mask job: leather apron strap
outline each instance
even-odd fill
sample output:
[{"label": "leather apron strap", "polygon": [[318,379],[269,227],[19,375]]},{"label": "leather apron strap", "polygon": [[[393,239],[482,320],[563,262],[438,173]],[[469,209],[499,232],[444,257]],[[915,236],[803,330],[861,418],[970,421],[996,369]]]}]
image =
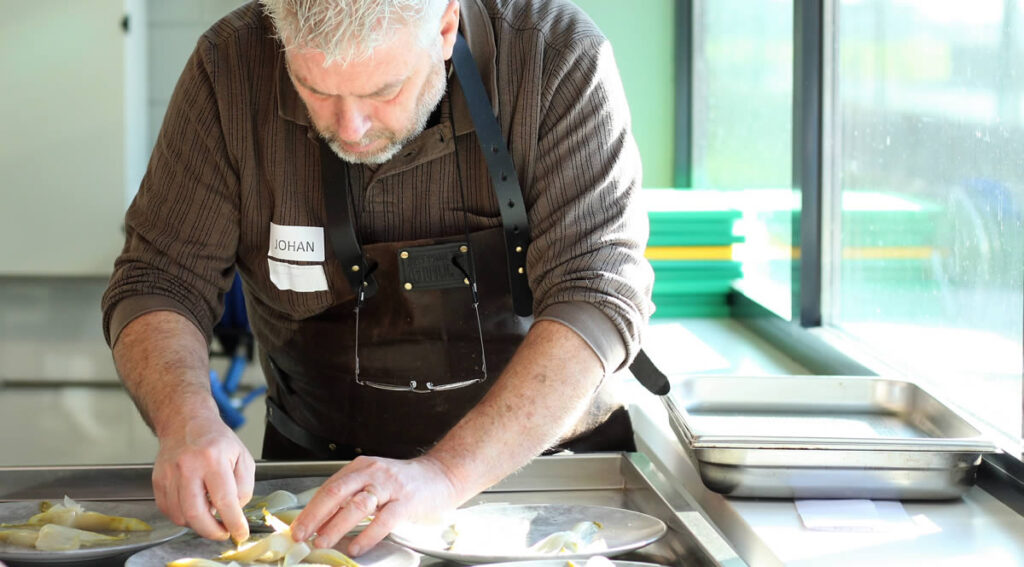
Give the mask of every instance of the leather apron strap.
[{"label": "leather apron strap", "polygon": [[[353,460],[358,453],[355,447],[345,444],[339,444],[308,431],[295,422],[269,395],[265,400],[266,404],[266,418],[268,423],[276,432],[292,443],[298,446],[303,455],[311,454],[314,458],[332,460]],[[271,443],[272,439],[265,439],[264,444],[265,446]],[[267,431],[268,437],[273,435],[268,426]],[[278,446],[282,443],[278,441]]]},{"label": "leather apron strap", "polygon": [[[530,228],[522,191],[512,160],[474,60],[462,33],[457,36],[452,58],[454,68],[463,90],[481,150],[485,157],[500,210],[505,237],[509,279],[515,313],[524,317],[532,314],[532,296],[526,275],[526,253],[530,240]],[[635,378],[651,392],[659,396],[666,395],[671,388],[667,378],[654,364],[642,349],[629,368]]]},{"label": "leather apron strap", "polygon": [[530,228],[523,196],[514,165],[486,92],[474,59],[463,36],[458,33],[452,56],[453,68],[462,88],[481,151],[485,159],[499,207],[504,232],[506,257],[510,289],[515,313],[523,317],[531,316],[533,309],[533,300],[526,272],[526,255],[530,240]]},{"label": "leather apron strap", "polygon": [[330,156],[330,159],[321,159],[321,175],[323,180],[333,180],[342,182],[343,191],[326,189],[333,186],[325,184],[324,196],[328,227],[328,236],[333,250],[344,269],[344,273],[354,293],[359,293],[361,286],[366,297],[371,297],[377,292],[377,284],[371,273],[371,269],[362,251],[356,232],[356,226],[350,200],[351,187],[345,166],[341,160],[336,158],[326,142],[320,140],[320,156]]},{"label": "leather apron strap", "polygon": [[[492,108],[488,101],[485,89],[474,60],[462,35],[458,33],[452,57],[453,65],[462,86],[480,147],[485,157],[500,208],[506,243],[506,254],[515,314],[526,317],[532,314],[532,296],[526,276],[525,256],[530,240],[530,229],[522,192],[513,163]],[[641,350],[629,368],[635,378],[651,392],[660,396],[669,393],[670,385],[666,376],[654,365],[645,352]]]}]

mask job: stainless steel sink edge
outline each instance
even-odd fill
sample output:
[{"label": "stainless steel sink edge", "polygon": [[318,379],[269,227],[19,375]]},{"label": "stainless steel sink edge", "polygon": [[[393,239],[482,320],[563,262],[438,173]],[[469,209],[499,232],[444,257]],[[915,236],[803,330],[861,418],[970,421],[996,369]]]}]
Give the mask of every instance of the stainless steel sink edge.
[{"label": "stainless steel sink edge", "polygon": [[687,453],[671,433],[662,430],[668,428],[667,418],[664,414],[655,416],[653,412],[635,411],[632,407],[630,411],[636,435],[638,450],[649,457],[653,464],[676,490],[683,495],[694,511],[701,515],[737,557],[733,559],[726,557],[720,560],[721,565],[735,565],[765,567],[782,567],[783,563],[760,539],[751,525],[729,504],[726,497],[707,488],[701,479],[693,457]]},{"label": "stainless steel sink edge", "polygon": [[[701,557],[699,561],[685,563],[688,565],[719,565],[727,567],[747,567],[746,563],[742,560],[725,538],[701,512],[699,506],[689,494],[675,486],[644,452],[630,453],[622,465],[632,467],[632,471],[623,471],[628,483],[635,476],[640,476],[650,488],[649,497],[655,497],[662,501],[665,508],[674,511],[671,518],[661,518],[669,527],[687,535],[689,544],[695,549],[699,549]],[[644,507],[641,503],[637,509]]]}]

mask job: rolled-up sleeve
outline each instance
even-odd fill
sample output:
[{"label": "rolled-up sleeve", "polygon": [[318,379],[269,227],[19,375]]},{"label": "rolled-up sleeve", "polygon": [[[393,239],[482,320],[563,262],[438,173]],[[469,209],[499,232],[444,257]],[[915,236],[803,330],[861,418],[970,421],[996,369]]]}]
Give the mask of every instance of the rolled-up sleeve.
[{"label": "rolled-up sleeve", "polygon": [[216,69],[211,68],[207,42],[200,40],[176,86],[142,184],[126,215],[126,241],[123,251],[116,261],[110,282],[102,300],[103,327],[106,340],[112,347],[125,326],[140,315],[157,310],[175,311],[192,321],[209,341],[214,324],[223,310],[223,297],[230,286],[238,243],[239,222],[238,177],[225,143],[223,118],[216,94]]},{"label": "rolled-up sleeve", "polygon": [[641,160],[631,132],[628,106],[609,42],[601,37],[586,37],[573,43],[573,48],[547,54],[550,59],[542,100],[548,101],[542,117],[537,166],[533,180],[526,189],[531,208],[530,213],[532,244],[528,251],[527,268],[534,295],[534,311],[537,320],[556,320],[575,330],[599,355],[608,374],[629,365],[639,349],[641,334],[652,311],[653,272],[643,253],[648,237],[648,219],[640,201]]}]

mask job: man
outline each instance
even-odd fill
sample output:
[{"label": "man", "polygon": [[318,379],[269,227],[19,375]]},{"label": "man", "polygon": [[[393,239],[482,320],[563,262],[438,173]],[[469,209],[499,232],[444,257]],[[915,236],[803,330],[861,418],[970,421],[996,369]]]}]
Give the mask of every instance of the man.
[{"label": "man", "polygon": [[625,368],[636,354],[654,277],[643,256],[647,217],[637,204],[641,169],[609,44],[587,18],[569,2],[497,0],[265,0],[235,10],[204,34],[179,80],[140,192],[127,215],[127,241],[104,299],[104,325],[123,382],[161,442],[153,474],[156,502],[172,520],[210,538],[247,537],[241,505],[251,497],[254,463],[244,445],[219,419],[208,389],[207,342],[235,267],[243,278],[249,315],[270,389],[264,458],[355,458],[330,479],[292,526],[297,541],[316,533],[316,546],[331,546],[368,514],[376,517],[347,550],[356,556],[386,536],[399,521],[420,518],[459,505],[546,450],[619,450],[632,448],[631,429],[604,376]]}]

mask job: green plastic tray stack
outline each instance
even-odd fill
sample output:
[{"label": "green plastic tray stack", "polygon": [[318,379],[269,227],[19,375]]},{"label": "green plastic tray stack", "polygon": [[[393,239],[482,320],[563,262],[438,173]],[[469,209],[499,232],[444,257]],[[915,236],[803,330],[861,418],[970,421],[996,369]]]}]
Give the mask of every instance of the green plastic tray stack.
[{"label": "green plastic tray stack", "polygon": [[650,236],[646,254],[655,272],[653,298],[656,308],[653,318],[682,317],[725,317],[730,314],[726,299],[733,281],[740,278],[742,274],[740,263],[732,259],[732,245],[743,241],[743,237],[732,234],[734,222],[741,217],[741,212],[728,206],[720,193],[696,190],[646,189],[644,195],[650,222]]},{"label": "green plastic tray stack", "polygon": [[[842,223],[842,257],[839,276],[843,286],[838,298],[840,312],[844,321],[924,321],[926,316],[922,312],[923,298],[944,296],[943,288],[950,275],[945,272],[949,249],[957,244],[948,240],[949,234],[970,232],[950,229],[943,208],[921,196],[907,195],[905,191],[845,190]],[[971,226],[967,221],[962,226]]]},{"label": "green plastic tray stack", "polygon": [[[896,189],[851,189],[843,189],[841,218],[832,221],[833,239],[838,221],[839,257],[832,259],[833,266],[838,261],[838,285],[835,289],[833,307],[845,322],[858,321],[872,322],[922,320],[922,298],[940,296],[944,280],[948,278],[943,272],[949,247],[956,244],[947,241],[951,231],[944,223],[950,222],[939,205],[924,198]],[[761,217],[772,241],[788,241],[792,232],[793,208],[780,206],[775,210],[762,209]],[[786,203],[790,189],[761,190],[767,202]]]}]

